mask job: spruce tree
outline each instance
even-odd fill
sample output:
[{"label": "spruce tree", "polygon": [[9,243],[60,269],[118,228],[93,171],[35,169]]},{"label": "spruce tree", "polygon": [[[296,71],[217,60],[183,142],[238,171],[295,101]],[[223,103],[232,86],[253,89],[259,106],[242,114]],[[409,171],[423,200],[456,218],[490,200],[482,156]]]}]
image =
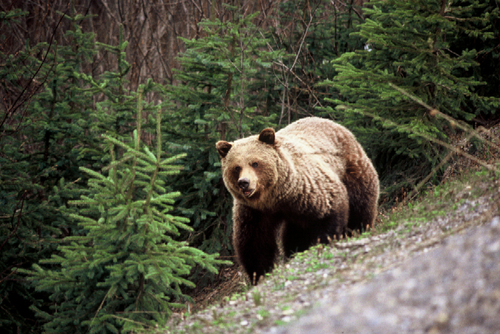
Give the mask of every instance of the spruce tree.
[{"label": "spruce tree", "polygon": [[[81,92],[82,82],[75,75],[96,53],[92,34],[82,32],[79,23],[85,16],[69,17],[60,20],[69,20],[72,27],[66,34],[68,45],[61,45],[55,40],[35,45],[26,42],[25,47],[14,54],[0,52],[0,93],[5,107],[0,116],[0,328],[9,333],[36,331],[36,319],[28,308],[33,302],[42,308],[47,294],[35,292],[16,268],[29,268],[41,259],[48,258],[55,249],[60,238],[71,233],[75,227],[59,209],[71,199],[77,198],[79,190],[69,187],[72,182],[82,182],[84,178],[78,169],[80,159],[78,149],[86,141],[85,124],[90,124],[89,112],[93,102],[89,95]],[[0,13],[1,33],[9,33],[9,29],[17,24],[17,19],[29,13],[16,10]],[[70,181],[70,185],[66,184],[65,179]]]},{"label": "spruce tree", "polygon": [[[0,327],[8,333],[37,331],[37,321],[29,306],[33,304],[41,310],[48,310],[46,292],[36,292],[16,268],[26,269],[55,252],[58,244],[64,237],[81,234],[82,230],[64,211],[78,212],[78,207],[67,207],[69,200],[79,198],[81,190],[86,188],[88,174],[79,170],[80,165],[99,171],[111,158],[108,151],[102,149],[101,134],[106,133],[121,140],[129,137],[136,123],[137,95],[128,90],[127,76],[130,66],[125,60],[125,50],[127,43],[120,34],[120,44],[115,47],[95,42],[95,35],[81,30],[81,21],[90,18],[73,13],[72,15],[61,15],[61,22],[69,22],[70,28],[65,32],[63,41],[54,40],[32,46],[27,42],[24,48],[14,54],[0,52],[0,94],[7,107],[0,115]],[[88,72],[100,51],[116,58],[117,69],[108,71],[98,76]],[[0,13],[1,32],[6,33],[17,24],[17,19],[29,13],[17,11]],[[154,120],[142,124],[142,132],[147,136],[154,136]],[[153,104],[143,104],[142,109],[145,114],[155,111]],[[144,87],[147,94],[151,94],[155,86],[150,80]]]},{"label": "spruce tree", "polygon": [[272,61],[282,57],[282,51],[269,51],[267,41],[252,21],[257,14],[242,17],[237,8],[228,6],[232,9],[232,20],[223,22],[217,19],[203,21],[200,25],[206,36],[196,40],[182,39],[186,46],[186,51],[178,57],[182,69],[176,72],[175,78],[180,84],[167,86],[165,93],[168,100],[174,104],[170,107],[169,122],[165,122],[163,129],[167,147],[175,152],[186,152],[187,156],[182,162],[185,168],[172,185],[183,193],[178,204],[180,211],[191,219],[196,232],[191,234],[191,240],[203,250],[209,252],[223,252],[225,256],[230,254],[231,216],[231,198],[225,189],[221,179],[219,158],[214,145],[219,139],[234,140],[255,133],[265,127],[274,125],[279,107],[267,104],[266,92],[274,89],[273,82],[269,79],[271,74]]},{"label": "spruce tree", "polygon": [[183,167],[175,164],[183,155],[164,157],[161,136],[161,108],[156,108],[157,118],[156,149],[152,152],[148,146],[141,145],[141,121],[144,87],[142,84],[136,96],[138,123],[132,139],[123,142],[105,134],[104,150],[109,151],[111,162],[100,173],[85,167],[79,167],[89,175],[88,189],[80,199],[69,202],[80,207],[79,213],[70,214],[83,232],[79,236],[66,237],[57,254],[35,266],[33,271],[26,271],[37,290],[50,292],[52,304],[50,313],[34,307],[37,314],[47,322],[44,326],[45,332],[107,333],[127,332],[164,325],[173,307],[182,307],[181,302],[189,298],[180,291],[181,285],[194,286],[185,276],[189,274],[192,267],[199,265],[212,272],[216,272],[215,266],[224,262],[216,260],[217,254],[208,255],[175,238],[181,230],[192,231],[188,219],[170,214],[172,206],[179,193],[167,191],[165,179],[178,172]]},{"label": "spruce tree", "polygon": [[[364,49],[343,54],[332,66],[339,72],[328,84],[339,90],[341,98],[328,100],[338,105],[336,110],[330,109],[332,115],[354,130],[375,161],[384,183],[400,189],[403,184],[409,185],[429,172],[430,168],[438,163],[446,150],[434,140],[446,141],[454,129],[446,120],[434,117],[424,104],[436,109],[458,120],[469,121],[479,112],[492,112],[500,106],[499,99],[479,95],[476,90],[485,83],[473,75],[479,64],[476,60],[479,50],[459,46],[454,39],[459,32],[484,40],[494,37],[488,29],[499,9],[478,13],[477,9],[484,8],[480,1],[438,1],[418,0],[414,1],[376,0],[370,2],[372,9],[366,8],[364,13],[370,17],[359,28],[359,32],[352,33],[366,40]],[[469,15],[475,9],[478,16]]]}]

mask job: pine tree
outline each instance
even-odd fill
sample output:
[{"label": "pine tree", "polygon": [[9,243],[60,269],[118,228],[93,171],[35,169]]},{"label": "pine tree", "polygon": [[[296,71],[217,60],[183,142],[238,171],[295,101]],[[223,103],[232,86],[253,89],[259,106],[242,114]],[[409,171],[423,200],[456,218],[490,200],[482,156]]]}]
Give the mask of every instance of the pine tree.
[{"label": "pine tree", "polygon": [[[77,180],[83,177],[78,169],[79,159],[77,148],[86,139],[83,125],[87,122],[92,99],[80,91],[82,84],[74,75],[95,53],[92,34],[82,32],[78,23],[87,17],[79,16],[74,18],[68,17],[73,28],[65,35],[71,43],[59,46],[56,40],[31,46],[27,42],[25,48],[14,54],[0,53],[0,76],[2,83],[0,94],[7,107],[1,115],[0,124],[0,298],[0,327],[8,333],[36,331],[35,320],[28,308],[33,302],[42,307],[46,294],[35,292],[15,268],[30,268],[32,264],[50,256],[62,235],[67,235],[74,226],[61,212],[60,207],[78,196],[78,191],[67,186],[64,179]],[[2,32],[9,32],[8,28],[16,24],[16,19],[28,13],[15,10],[0,13]],[[59,191],[53,191],[56,184]]]},{"label": "pine tree", "polygon": [[267,41],[252,21],[257,14],[242,17],[237,8],[231,7],[233,15],[232,20],[223,22],[218,19],[203,21],[200,25],[207,37],[194,40],[183,39],[187,49],[179,58],[182,69],[176,73],[175,78],[181,84],[168,86],[165,93],[168,101],[172,101],[174,105],[170,107],[169,122],[165,122],[163,130],[168,148],[174,152],[187,152],[187,156],[182,162],[185,168],[172,185],[182,192],[178,205],[182,213],[190,217],[196,232],[191,235],[191,241],[207,252],[222,252],[227,256],[231,247],[231,198],[225,189],[221,179],[219,158],[214,145],[220,139],[233,140],[247,136],[267,126],[272,126],[280,107],[267,104],[266,93],[274,88],[270,78],[272,61],[282,57],[282,51],[269,51]]},{"label": "pine tree", "polygon": [[401,185],[393,178],[397,171],[405,171],[395,177],[404,185],[411,184],[439,162],[446,150],[434,141],[447,141],[448,135],[454,130],[447,121],[432,116],[425,104],[459,120],[470,121],[478,112],[493,112],[499,105],[499,99],[486,97],[477,93],[477,88],[484,84],[479,77],[474,77],[473,72],[478,66],[476,59],[479,50],[457,47],[459,43],[452,43],[459,32],[485,40],[494,36],[487,30],[498,13],[498,9],[472,16],[470,11],[485,7],[478,1],[461,1],[457,2],[420,0],[414,1],[375,1],[370,2],[372,9],[366,9],[364,13],[370,17],[361,25],[356,35],[366,39],[365,49],[343,54],[333,65],[339,74],[329,84],[340,91],[341,98],[330,101],[338,105],[337,110],[331,110],[332,114],[355,132],[373,157],[385,184],[400,189]]},{"label": "pine tree", "polygon": [[192,231],[188,219],[171,215],[172,205],[180,193],[167,191],[165,178],[178,173],[182,166],[173,164],[184,156],[162,157],[161,122],[161,109],[156,107],[157,145],[154,153],[146,146],[140,144],[143,84],[141,85],[137,96],[138,129],[134,131],[133,139],[126,143],[104,134],[112,162],[100,173],[85,167],[79,167],[90,176],[88,192],[79,199],[70,203],[81,208],[79,213],[70,215],[85,233],[78,236],[67,237],[59,248],[60,253],[34,266],[34,271],[24,271],[38,290],[51,292],[52,312],[46,312],[34,307],[36,313],[47,321],[44,327],[46,332],[104,333],[111,332],[117,333],[164,325],[173,307],[183,307],[180,303],[187,298],[180,290],[180,285],[195,286],[184,277],[189,274],[192,267],[199,265],[212,272],[216,272],[215,265],[225,262],[216,259],[218,254],[208,255],[174,238],[182,230]]},{"label": "pine tree", "polygon": [[[61,21],[70,22],[70,28],[64,35],[65,43],[55,40],[33,46],[27,43],[25,48],[14,54],[0,53],[0,77],[2,81],[0,93],[8,108],[0,116],[0,304],[0,326],[9,333],[36,331],[36,320],[29,306],[34,303],[40,310],[46,310],[47,293],[35,291],[18,272],[17,268],[27,269],[42,259],[49,258],[62,238],[81,233],[80,227],[62,211],[78,212],[78,207],[67,208],[68,200],[79,198],[81,190],[86,188],[88,175],[80,170],[78,166],[84,166],[98,170],[111,159],[109,152],[102,149],[101,134],[106,133],[121,140],[129,137],[136,123],[136,113],[137,95],[127,89],[127,76],[130,66],[125,60],[126,41],[121,37],[119,45],[115,47],[95,42],[94,34],[82,31],[81,22],[90,17],[74,14],[61,16]],[[89,75],[88,71],[100,49],[116,56],[118,67],[116,71],[109,71],[100,76]],[[28,13],[19,11],[0,13],[2,32],[8,32],[8,27],[16,24],[16,19]],[[154,121],[142,124],[142,133],[154,135]],[[149,95],[156,87],[150,80],[145,86],[145,90]],[[146,104],[142,107],[144,113],[153,112],[153,104]]]}]

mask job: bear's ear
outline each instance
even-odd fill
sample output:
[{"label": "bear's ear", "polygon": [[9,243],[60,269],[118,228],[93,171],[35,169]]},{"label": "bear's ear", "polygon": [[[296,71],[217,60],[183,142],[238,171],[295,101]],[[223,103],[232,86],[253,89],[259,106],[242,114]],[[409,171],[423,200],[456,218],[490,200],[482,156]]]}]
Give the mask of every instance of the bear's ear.
[{"label": "bear's ear", "polygon": [[270,128],[265,128],[267,129],[262,130],[259,136],[258,140],[265,143],[270,145],[274,145],[275,143],[275,133],[274,129]]},{"label": "bear's ear", "polygon": [[226,141],[218,141],[216,144],[216,148],[221,158],[225,158],[232,146],[233,145]]}]

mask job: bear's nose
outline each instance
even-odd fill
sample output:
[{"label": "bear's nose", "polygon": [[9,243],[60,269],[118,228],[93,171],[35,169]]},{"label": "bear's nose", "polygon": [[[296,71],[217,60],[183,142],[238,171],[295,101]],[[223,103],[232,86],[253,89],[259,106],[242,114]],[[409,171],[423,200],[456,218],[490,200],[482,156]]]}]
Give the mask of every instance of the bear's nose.
[{"label": "bear's nose", "polygon": [[247,178],[240,178],[238,181],[238,186],[243,190],[247,190],[250,184],[250,180]]}]

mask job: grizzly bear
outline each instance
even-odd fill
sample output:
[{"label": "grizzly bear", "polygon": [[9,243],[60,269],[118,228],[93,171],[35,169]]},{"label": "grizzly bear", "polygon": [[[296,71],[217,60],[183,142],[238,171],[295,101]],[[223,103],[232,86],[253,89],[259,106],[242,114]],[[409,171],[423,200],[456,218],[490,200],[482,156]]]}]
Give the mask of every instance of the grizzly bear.
[{"label": "grizzly bear", "polygon": [[233,242],[238,260],[254,284],[267,272],[272,270],[278,250],[277,237],[281,236],[283,249],[286,257],[307,249],[318,241],[326,243],[333,238],[372,226],[376,217],[379,192],[379,182],[377,173],[365,152],[352,133],[344,127],[332,121],[314,117],[300,119],[277,132],[270,128],[263,129],[260,134],[231,142],[218,141],[216,147],[221,159],[223,181],[233,198],[233,219],[234,227]]}]

